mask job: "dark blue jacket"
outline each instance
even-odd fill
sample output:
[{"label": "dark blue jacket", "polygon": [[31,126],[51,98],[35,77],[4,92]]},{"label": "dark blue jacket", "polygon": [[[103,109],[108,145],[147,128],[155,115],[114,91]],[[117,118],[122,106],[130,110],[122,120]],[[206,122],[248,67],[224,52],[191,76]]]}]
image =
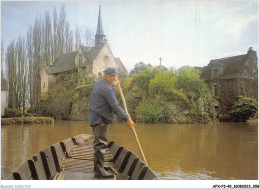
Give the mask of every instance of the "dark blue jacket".
[{"label": "dark blue jacket", "polygon": [[90,103],[90,107],[89,122],[91,126],[93,126],[101,124],[109,124],[114,123],[114,113],[122,119],[124,120],[128,120],[129,118],[128,116],[119,104],[117,98],[116,98],[114,89],[111,84],[108,83],[105,78],[103,78],[96,83],[92,92],[91,100]]}]

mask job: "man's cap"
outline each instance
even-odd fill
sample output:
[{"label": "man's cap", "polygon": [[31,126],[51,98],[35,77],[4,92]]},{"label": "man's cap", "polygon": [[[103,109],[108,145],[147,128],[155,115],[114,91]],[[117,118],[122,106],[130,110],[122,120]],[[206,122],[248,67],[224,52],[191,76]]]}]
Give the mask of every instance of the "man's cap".
[{"label": "man's cap", "polygon": [[115,68],[108,68],[102,72],[105,74],[110,75],[114,75],[118,74],[118,73]]}]

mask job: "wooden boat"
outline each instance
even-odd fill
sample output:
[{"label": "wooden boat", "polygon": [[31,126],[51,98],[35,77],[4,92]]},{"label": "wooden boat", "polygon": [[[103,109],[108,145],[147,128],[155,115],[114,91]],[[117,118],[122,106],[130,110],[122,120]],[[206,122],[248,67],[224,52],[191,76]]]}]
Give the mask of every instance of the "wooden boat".
[{"label": "wooden boat", "polygon": [[[94,149],[93,147],[94,139],[93,135],[82,134],[50,146],[32,156],[30,159],[25,162],[14,172],[9,175],[7,179],[10,180],[100,180],[94,177]],[[116,174],[114,180],[124,179],[131,180],[149,180],[158,179],[152,170],[139,158],[136,155],[125,148],[120,146],[112,141],[108,141],[107,151],[105,157],[105,165],[109,165]],[[121,178],[120,175],[126,175]]]}]

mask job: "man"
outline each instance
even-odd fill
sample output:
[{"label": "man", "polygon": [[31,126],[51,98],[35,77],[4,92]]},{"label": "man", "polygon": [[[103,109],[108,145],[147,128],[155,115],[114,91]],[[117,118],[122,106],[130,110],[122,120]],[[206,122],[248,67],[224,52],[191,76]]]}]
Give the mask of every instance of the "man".
[{"label": "man", "polygon": [[90,108],[89,121],[90,125],[93,129],[94,139],[95,137],[94,146],[94,165],[95,177],[100,178],[109,178],[114,176],[114,174],[110,172],[106,171],[106,167],[104,165],[104,157],[106,152],[107,140],[107,129],[108,125],[114,123],[114,113],[119,117],[124,120],[125,120],[131,130],[134,126],[134,123],[125,112],[119,104],[117,99],[115,95],[114,86],[118,86],[119,82],[120,81],[116,81],[117,73],[116,69],[112,68],[108,68],[103,71],[104,77],[95,84],[92,94],[90,104]]}]

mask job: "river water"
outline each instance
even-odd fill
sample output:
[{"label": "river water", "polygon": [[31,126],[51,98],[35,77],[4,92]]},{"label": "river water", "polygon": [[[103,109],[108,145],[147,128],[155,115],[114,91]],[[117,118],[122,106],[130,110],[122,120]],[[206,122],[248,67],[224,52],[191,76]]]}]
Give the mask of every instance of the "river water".
[{"label": "river water", "polygon": [[[220,123],[216,125],[190,124],[136,124],[136,130],[147,161],[150,167],[160,179],[181,180],[201,180],[205,179],[210,180],[216,179],[227,180],[231,179],[240,180],[258,180],[258,123]],[[27,125],[5,126],[1,126],[1,177],[5,178],[26,160],[36,153],[48,146],[63,140],[83,133],[92,134],[92,129],[87,122],[79,121],[66,121],[56,120],[54,125],[49,124],[43,125]],[[130,150],[140,157],[142,157],[140,153],[132,131],[123,122],[109,126],[109,139],[112,140]]]}]

